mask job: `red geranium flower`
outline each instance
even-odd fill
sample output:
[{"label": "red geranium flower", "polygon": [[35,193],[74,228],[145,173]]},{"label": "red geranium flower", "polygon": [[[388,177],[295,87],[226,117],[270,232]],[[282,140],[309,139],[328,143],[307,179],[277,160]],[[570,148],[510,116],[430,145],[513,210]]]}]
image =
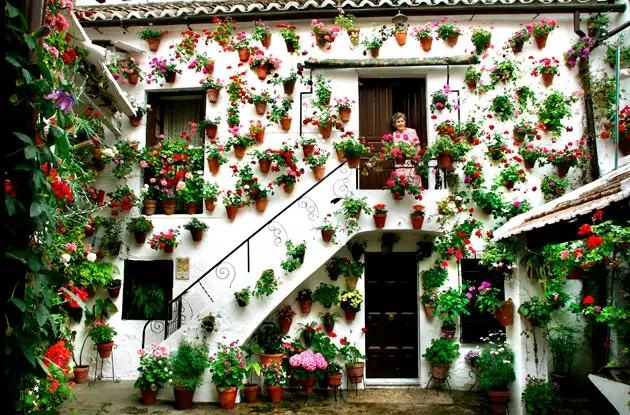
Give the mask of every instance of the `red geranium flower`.
[{"label": "red geranium flower", "polygon": [[583,300],[582,304],[585,306],[591,306],[595,304],[595,299],[591,295],[587,295]]}]

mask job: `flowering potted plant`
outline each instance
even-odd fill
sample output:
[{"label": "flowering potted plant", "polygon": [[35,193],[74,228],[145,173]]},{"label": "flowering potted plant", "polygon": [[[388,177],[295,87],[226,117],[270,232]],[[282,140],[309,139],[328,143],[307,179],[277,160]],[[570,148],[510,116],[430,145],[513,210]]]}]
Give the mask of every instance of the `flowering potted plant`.
[{"label": "flowering potted plant", "polygon": [[294,170],[291,168],[287,168],[286,172],[277,176],[275,180],[275,184],[282,188],[286,194],[291,194],[293,191],[298,180],[303,173],[303,169],[299,170]]},{"label": "flowering potted plant", "polygon": [[504,159],[507,151],[509,151],[503,139],[503,135],[497,132],[492,135],[493,139],[487,146],[487,150],[485,153],[490,159],[496,161],[500,161]]},{"label": "flowering potted plant", "polygon": [[438,38],[441,39],[446,40],[449,46],[454,46],[457,44],[458,38],[462,33],[460,28],[456,25],[456,21],[451,21],[445,16],[441,21],[437,23],[437,30]]},{"label": "flowering potted plant", "polygon": [[472,194],[473,201],[482,209],[484,214],[489,215],[494,213],[497,218],[502,212],[505,206],[505,203],[500,195],[495,192],[489,191],[482,189],[475,189]]},{"label": "flowering potted plant", "polygon": [[430,23],[421,26],[412,28],[412,36],[420,42],[422,48],[425,52],[429,52],[432,47],[433,35],[434,25]]},{"label": "flowering potted plant", "polygon": [[260,144],[264,143],[264,139],[265,127],[260,120],[250,120],[249,133],[250,136],[256,138],[256,141]]},{"label": "flowering potted plant", "polygon": [[188,223],[186,223],[183,227],[191,232],[192,238],[194,242],[198,242],[202,240],[203,232],[209,228],[208,225],[200,221],[196,218],[192,218]]},{"label": "flowering potted plant", "polygon": [[515,357],[510,345],[503,340],[504,333],[490,333],[483,348],[481,355],[476,363],[479,370],[477,378],[482,388],[486,390],[490,401],[493,412],[498,413],[505,412],[506,406],[506,402],[509,397],[509,383],[515,380],[514,361]]},{"label": "flowering potted plant", "polygon": [[206,53],[200,53],[202,54],[197,53],[194,59],[191,60],[188,65],[188,69],[193,69],[197,72],[200,72],[206,75],[208,75],[214,72],[214,60],[207,57]]},{"label": "flowering potted plant", "polygon": [[234,220],[239,208],[246,207],[247,203],[244,197],[244,193],[242,189],[238,188],[235,190],[228,190],[224,193],[223,200],[223,204],[225,205],[227,214],[229,220]]},{"label": "flowering potted plant", "polygon": [[384,228],[387,216],[388,211],[385,204],[377,204],[373,206],[374,211],[373,215],[375,226],[380,229]]},{"label": "flowering potted plant", "polygon": [[482,28],[474,28],[472,31],[471,41],[475,47],[475,54],[479,55],[490,46],[492,36],[491,32],[486,30]]},{"label": "flowering potted plant", "polygon": [[314,353],[310,348],[300,353],[292,356],[291,357],[288,362],[293,370],[293,377],[299,380],[301,380],[302,386],[306,393],[312,392],[315,384],[315,380],[321,380],[325,376],[328,363],[321,353]]},{"label": "flowering potted plant", "polygon": [[469,300],[461,289],[449,288],[449,289],[441,292],[436,299],[436,310],[438,317],[442,322],[442,326],[441,329],[444,337],[454,337],[456,327],[456,323],[455,319],[461,315],[468,315],[470,314],[468,310]]},{"label": "flowering potted plant", "polygon": [[340,31],[340,28],[336,26],[327,26],[322,23],[317,21],[317,19],[314,19],[311,21],[312,35],[316,40],[317,46],[322,47],[328,46],[328,49],[330,49],[330,44],[333,43],[337,36]]},{"label": "flowering potted plant", "polygon": [[452,363],[459,355],[459,344],[457,344],[453,338],[441,337],[442,338],[432,339],[431,346],[428,347],[422,357],[427,359],[427,360],[431,365],[431,373],[433,378],[439,381],[444,381],[447,377],[448,371]]},{"label": "flowering potted plant", "polygon": [[503,168],[499,174],[496,178],[494,187],[503,186],[508,189],[512,189],[516,183],[522,182],[522,183],[526,182],[527,178],[524,168],[523,170],[518,164],[509,164],[507,167]]},{"label": "flowering potted plant", "polygon": [[329,218],[332,214],[328,214],[324,219],[322,224],[314,228],[316,230],[321,231],[322,239],[323,242],[327,243],[329,242],[336,243],[335,235],[337,230],[337,226],[331,222]]},{"label": "flowering potted plant", "polygon": [[277,313],[282,333],[287,333],[289,330],[292,322],[297,313],[293,310],[291,306],[287,304],[280,309]]},{"label": "flowering potted plant", "polygon": [[175,58],[179,60],[180,62],[185,63],[192,59],[195,54],[197,44],[201,35],[191,30],[185,30],[181,32],[182,39],[174,46],[175,54]]},{"label": "flowering potted plant", "polygon": [[350,39],[350,42],[353,48],[356,48],[359,44],[360,29],[355,26],[355,22],[356,18],[353,14],[346,13],[340,8],[340,14],[336,16],[334,20],[334,24],[341,26],[345,29]]},{"label": "flowering potted plant", "polygon": [[188,409],[192,407],[194,393],[197,387],[201,386],[203,382],[203,374],[210,364],[208,346],[203,342],[194,343],[185,340],[181,340],[175,352],[170,357],[170,364],[173,388],[175,397],[176,405],[178,409]]},{"label": "flowering potted plant", "polygon": [[295,68],[291,68],[289,74],[286,76],[282,77],[277,74],[271,79],[270,83],[276,85],[283,84],[283,90],[285,95],[291,95],[293,94],[298,75]]},{"label": "flowering potted plant", "polygon": [[521,395],[521,402],[527,415],[532,415],[536,414],[545,415],[555,413],[556,409],[560,408],[561,400],[558,391],[558,386],[544,378],[538,378],[528,374],[526,377],[526,385]]},{"label": "flowering potted plant", "polygon": [[469,66],[466,71],[464,79],[467,85],[470,90],[474,90],[475,89],[477,84],[481,78],[481,71],[477,70],[474,66]]},{"label": "flowering potted plant", "polygon": [[353,168],[358,168],[360,163],[360,156],[364,153],[368,152],[369,148],[362,143],[359,139],[355,138],[354,134],[346,134],[343,136],[347,137],[337,142],[336,149],[339,149],[342,153],[344,158],[346,158],[348,162],[348,167]]},{"label": "flowering potted plant", "polygon": [[550,201],[565,194],[568,185],[568,181],[559,177],[555,176],[545,176],[541,183],[541,190],[544,196],[545,201]]},{"label": "flowering potted plant", "polygon": [[407,178],[404,173],[399,174],[393,171],[390,176],[386,182],[386,186],[388,190],[392,193],[394,200],[402,200],[406,193],[416,197],[420,194],[420,190],[412,181]]},{"label": "flowering potted plant", "polygon": [[333,127],[339,130],[343,130],[344,128],[342,122],[337,120],[337,115],[331,113],[330,107],[326,106],[321,106],[318,110],[314,111],[313,115],[304,119],[304,124],[312,124],[318,127],[320,133],[323,139],[330,139]]},{"label": "flowering potted plant", "polygon": [[210,212],[213,212],[215,208],[215,203],[217,199],[218,193],[218,185],[215,183],[211,183],[207,181],[204,181],[201,188],[201,196],[204,200],[206,209]]},{"label": "flowering potted plant", "polygon": [[353,104],[356,104],[356,101],[346,97],[343,98],[334,98],[334,107],[338,112],[340,120],[345,123],[349,122],[350,117]]},{"label": "flowering potted plant", "polygon": [[454,141],[447,137],[439,137],[434,143],[430,145],[427,151],[430,157],[437,159],[438,167],[452,169],[452,164],[461,161],[466,154],[471,150],[471,145],[463,141]]},{"label": "flowering potted plant", "polygon": [[431,101],[430,108],[433,113],[437,110],[441,111],[445,108],[450,111],[452,108],[448,98],[448,94],[452,92],[449,85],[444,85],[442,89],[435,91],[431,94]]},{"label": "flowering potted plant", "polygon": [[547,19],[543,18],[540,22],[533,23],[532,35],[533,35],[539,49],[543,49],[546,45],[548,35],[556,28],[559,27],[555,19]]},{"label": "flowering potted plant", "polygon": [[426,292],[419,298],[422,304],[426,314],[427,318],[432,319],[434,316],[434,312],[437,306],[437,295],[433,292]]},{"label": "flowering potted plant", "polygon": [[528,24],[525,28],[523,28],[516,32],[510,37],[509,42],[513,52],[516,53],[522,52],[523,47],[525,42],[527,42],[531,39],[533,28],[532,24]]},{"label": "flowering potted plant", "polygon": [[289,25],[281,23],[276,26],[281,29],[281,35],[284,40],[286,44],[287,52],[292,53],[294,52],[299,53],[300,51],[300,41],[299,35],[296,34],[296,25]]},{"label": "flowering potted plant", "polygon": [[114,167],[111,172],[115,177],[121,180],[130,178],[132,174],[133,168],[137,160],[137,158],[140,153],[138,149],[139,145],[139,142],[128,138],[120,138],[116,143],[114,159],[113,157]]},{"label": "flowering potted plant", "polygon": [[263,213],[267,207],[269,195],[274,193],[272,189],[275,182],[272,181],[267,184],[267,186],[261,186],[258,178],[254,178],[251,184],[243,186],[250,200],[255,202],[256,207],[256,211]]},{"label": "flowering potted plant", "polygon": [[263,151],[256,149],[251,154],[254,158],[258,160],[260,171],[265,174],[269,172],[271,168],[272,163],[276,157],[276,151],[272,149],[267,149]]},{"label": "flowering potted plant", "polygon": [[98,351],[101,358],[106,359],[110,357],[114,342],[113,340],[117,333],[110,325],[102,321],[95,321],[89,329],[88,335],[93,342],[97,345]]},{"label": "flowering potted plant", "polygon": [[291,109],[292,109],[293,101],[289,96],[285,96],[279,104],[273,101],[269,119],[272,122],[278,122],[281,124],[281,128],[285,131],[289,131],[291,127],[291,123],[292,119],[290,115]]},{"label": "flowering potted plant", "polygon": [[364,39],[362,43],[366,50],[362,54],[366,55],[368,49],[369,50],[373,58],[377,58],[379,54],[380,48],[387,39],[393,35],[393,30],[384,25],[377,30],[373,30],[371,38]]},{"label": "flowering potted plant", "polygon": [[515,141],[520,142],[524,141],[526,139],[532,141],[537,138],[538,134],[538,129],[535,124],[524,120],[515,124],[513,129],[514,137]]},{"label": "flowering potted plant", "polygon": [[225,148],[223,145],[217,144],[208,144],[205,148],[205,152],[209,169],[212,174],[217,174],[221,165],[227,163],[228,159],[222,153]]},{"label": "flowering potted plant", "polygon": [[515,81],[519,77],[517,75],[518,69],[517,65],[512,61],[506,58],[505,60],[498,62],[495,61],[493,66],[490,71],[490,76],[492,85],[495,85],[499,82],[507,83],[505,82]]},{"label": "flowering potted plant", "polygon": [[351,291],[345,291],[340,295],[338,299],[339,307],[344,310],[345,316],[347,321],[353,321],[357,312],[361,310],[361,306],[363,299],[361,292],[357,290],[353,290]]},{"label": "flowering potted plant", "polygon": [[303,288],[297,292],[297,296],[296,300],[298,301],[302,313],[307,314],[309,313],[312,305],[312,291],[308,288]]},{"label": "flowering potted plant", "polygon": [[177,240],[180,231],[177,229],[169,229],[168,231],[162,232],[158,234],[154,234],[148,244],[149,244],[150,248],[157,251],[163,248],[165,253],[173,253],[175,247],[179,245],[179,243]]},{"label": "flowering potted plant", "polygon": [[160,82],[158,78],[163,78],[166,83],[171,83],[175,82],[177,73],[181,73],[181,70],[178,70],[174,58],[165,59],[154,57],[149,63],[151,68],[151,72],[148,77],[149,81],[157,83]]},{"label": "flowering potted plant", "polygon": [[526,147],[519,150],[519,155],[524,159],[525,168],[529,169],[533,168],[537,160],[545,157],[545,153],[540,149],[531,144]]},{"label": "flowering potted plant", "polygon": [[414,229],[421,229],[424,221],[424,206],[419,204],[413,206],[413,210],[410,216],[411,221],[413,230]]},{"label": "flowering potted plant", "polygon": [[213,18],[213,22],[215,25],[215,29],[211,31],[207,29],[203,29],[203,32],[206,37],[206,42],[211,40],[219,44],[220,46],[225,47],[231,42],[232,34],[235,29],[235,22],[232,18],[228,17],[221,17],[214,15]]},{"label": "flowering potted plant", "polygon": [[117,58],[116,61],[109,65],[108,67],[114,76],[114,79],[118,80],[118,79],[122,78],[122,83],[124,84],[128,82],[133,85],[137,84],[139,80],[143,80],[142,71],[140,67],[136,62],[135,58]]},{"label": "flowering potted plant", "polygon": [[562,178],[566,175],[571,167],[577,167],[584,163],[585,159],[589,157],[585,155],[582,147],[585,141],[581,140],[578,142],[579,146],[573,146],[573,143],[568,143],[563,149],[559,150],[553,149],[546,153],[546,157],[543,162],[545,164],[551,164],[557,167],[558,171],[558,176]]},{"label": "flowering potted plant", "polygon": [[236,34],[234,41],[232,45],[225,48],[228,50],[237,50],[240,62],[246,63],[250,56],[251,51],[249,43],[250,43],[250,38],[248,38],[246,32],[242,31]]},{"label": "flowering potted plant", "polygon": [[550,58],[543,58],[536,62],[538,65],[534,69],[531,74],[535,77],[541,74],[543,82],[545,86],[549,86],[553,83],[553,79],[555,75],[559,73],[559,61],[554,57]]},{"label": "flowering potted plant", "polygon": [[215,386],[219,395],[220,405],[222,409],[232,409],[235,404],[237,390],[243,387],[243,379],[247,373],[245,357],[242,350],[236,345],[235,341],[228,345],[219,343],[217,353],[210,357],[210,372],[212,376],[212,382]]},{"label": "flowering potted plant", "polygon": [[330,155],[331,154],[327,152],[319,149],[315,149],[314,152],[306,157],[306,162],[308,166],[312,168],[313,173],[316,180],[323,180],[325,173],[325,165]]},{"label": "flowering potted plant", "polygon": [[196,214],[198,205],[202,198],[202,189],[204,181],[201,177],[192,177],[184,181],[180,181],[176,187],[176,193],[178,198],[184,202],[188,215]]},{"label": "flowering potted plant", "polygon": [[261,367],[261,371],[266,388],[271,402],[276,403],[280,402],[282,398],[283,387],[287,385],[289,379],[287,374],[281,365],[274,364],[269,362]]},{"label": "flowering potted plant", "polygon": [[338,269],[338,273],[343,276],[346,282],[346,285],[349,291],[354,291],[359,278],[361,278],[363,274],[364,267],[364,263],[357,261],[353,261],[347,258],[342,258],[337,265]]},{"label": "flowering potted plant", "polygon": [[146,240],[146,236],[153,228],[152,222],[148,220],[143,216],[131,219],[127,225],[128,231],[133,233],[137,243],[140,244],[144,244]]},{"label": "flowering potted plant", "polygon": [[[340,354],[345,361],[345,365],[348,373],[349,383],[360,383],[363,376],[365,363],[361,361],[365,357],[356,346],[349,341],[347,337],[340,338]],[[366,328],[362,328],[362,333],[366,332]],[[350,330],[350,335],[352,335],[352,330]]]},{"label": "flowering potted plant", "polygon": [[163,35],[168,34],[168,31],[160,31],[154,30],[150,26],[139,31],[138,34],[139,38],[148,42],[149,46],[151,52],[155,52],[159,49],[160,41]]},{"label": "flowering potted plant", "polygon": [[[249,96],[248,101],[254,104],[256,111],[257,115],[264,115],[267,107],[267,103],[272,103],[276,100],[270,95],[268,91],[264,90],[259,93],[253,93]],[[250,125],[254,121],[250,120]]]},{"label": "flowering potted plant", "polygon": [[467,297],[472,300],[474,297],[475,305],[481,312],[493,312],[500,324],[505,327],[513,324],[513,315],[514,309],[512,299],[505,301],[499,299],[500,291],[499,289],[492,287],[492,284],[484,280],[477,288],[474,284],[468,288]]},{"label": "flowering potted plant", "polygon": [[[132,207],[136,206],[138,203],[138,196],[126,185],[119,185],[114,192],[106,194],[110,199],[109,205],[112,209],[112,216],[118,216],[118,214],[130,211]],[[117,210],[120,209],[120,212]]]},{"label": "flowering potted plant", "polygon": [[211,139],[215,139],[217,134],[218,126],[220,123],[221,119],[220,115],[215,117],[208,118],[201,120],[198,124],[198,128],[205,131],[207,138]]},{"label": "flowering potted plant", "polygon": [[254,20],[254,30],[251,35],[252,39],[256,40],[261,41],[262,47],[269,48],[271,41],[272,34],[271,27],[259,19],[260,20]]},{"label": "flowering potted plant", "polygon": [[252,146],[257,143],[255,138],[248,135],[241,135],[239,132],[239,127],[234,127],[227,130],[233,135],[229,138],[224,147],[226,151],[230,151],[233,146],[236,158],[242,158],[245,154],[246,148]]},{"label": "flowering potted plant", "polygon": [[224,86],[223,82],[219,79],[215,79],[211,77],[207,77],[207,78],[200,80],[201,88],[205,90],[207,94],[208,99],[210,103],[217,103],[220,91]]},{"label": "flowering potted plant", "polygon": [[466,163],[463,168],[465,183],[471,185],[476,189],[483,185],[484,182],[483,167],[477,160],[473,158]]},{"label": "flowering potted plant", "polygon": [[169,354],[166,347],[153,344],[150,349],[141,349],[138,353],[140,356],[140,364],[138,370],[139,376],[133,386],[141,390],[144,405],[152,405],[155,403],[158,391],[164,384],[172,381],[171,377],[173,373],[169,366]]},{"label": "flowering potted plant", "polygon": [[271,70],[274,70],[280,68],[280,59],[275,58],[272,56],[267,56],[261,51],[257,51],[254,55],[249,58],[249,66],[256,71],[256,74],[261,81],[267,78],[267,76]]}]

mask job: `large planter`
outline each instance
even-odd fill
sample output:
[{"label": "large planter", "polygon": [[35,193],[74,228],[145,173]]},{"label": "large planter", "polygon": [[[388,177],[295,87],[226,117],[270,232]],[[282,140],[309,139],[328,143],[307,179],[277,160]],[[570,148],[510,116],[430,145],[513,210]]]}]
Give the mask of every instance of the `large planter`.
[{"label": "large planter", "polygon": [[404,46],[406,44],[407,36],[407,31],[396,31],[395,33],[395,37],[398,45],[400,46]]},{"label": "large planter", "polygon": [[423,50],[423,51],[428,52],[431,50],[432,46],[433,38],[431,37],[429,38],[424,38],[420,39],[420,43]]},{"label": "large planter", "polygon": [[342,108],[340,109],[339,110],[339,117],[342,122],[345,123],[349,122],[351,114],[352,109],[350,108]]},{"label": "large planter", "polygon": [[224,206],[226,207],[227,216],[229,220],[234,220],[238,212],[239,206],[233,205]]},{"label": "large planter", "polygon": [[207,96],[210,103],[217,103],[219,95],[219,90],[215,89],[208,89],[207,92]]},{"label": "large planter", "polygon": [[80,384],[84,383],[88,381],[88,377],[90,365],[79,365],[74,367],[74,371],[73,369],[75,383]]},{"label": "large planter", "polygon": [[149,50],[152,52],[157,52],[157,49],[158,51],[160,45],[161,39],[152,37],[153,38],[148,38],[147,41],[149,46]]},{"label": "large planter", "polygon": [[315,179],[319,181],[323,179],[325,175],[325,166],[321,165],[322,166],[316,166],[312,168],[312,169]]},{"label": "large planter", "polygon": [[283,391],[283,387],[279,386],[266,386],[270,402],[275,403],[279,403],[282,399]]},{"label": "large planter", "polygon": [[344,309],[344,313],[346,320],[346,321],[350,322],[354,321],[356,316],[356,312]]},{"label": "large planter", "polygon": [[258,397],[259,392],[261,388],[259,385],[249,385],[245,384],[243,388],[243,397],[245,401],[251,403],[256,401]]},{"label": "large planter", "polygon": [[357,384],[355,383],[361,383],[363,376],[364,372],[364,368],[365,362],[358,362],[354,365],[345,364],[347,370],[349,383]]},{"label": "large planter", "polygon": [[301,300],[303,301],[299,301],[300,309],[303,314],[307,314],[310,313],[313,301],[311,300]]},{"label": "large planter", "polygon": [[157,398],[158,390],[153,391],[144,389],[140,389],[143,404],[148,406],[156,404],[155,403]]},{"label": "large planter", "polygon": [[277,365],[281,365],[282,363],[283,355],[282,353],[278,354],[265,354],[261,353],[260,356],[260,362],[261,366],[263,366],[267,364]]},{"label": "large planter", "polygon": [[185,388],[181,388],[175,387],[173,388],[176,406],[179,409],[188,409],[192,407],[194,394],[196,389],[190,390]]},{"label": "large planter", "polygon": [[412,226],[412,228],[417,230],[422,229],[423,224],[424,220],[424,216],[418,215],[410,215]]},{"label": "large planter", "polygon": [[244,63],[248,61],[250,56],[250,49],[248,48],[239,48],[238,51],[239,60]]},{"label": "large planter", "polygon": [[217,392],[219,397],[220,407],[223,409],[233,409],[235,405],[236,397],[238,389],[236,387],[226,388],[222,391],[217,385]]},{"label": "large planter", "polygon": [[208,212],[213,212],[216,206],[216,200],[212,199],[204,199],[204,201],[205,207]]},{"label": "large planter", "polygon": [[301,382],[302,389],[303,389],[305,393],[312,393],[314,389],[315,383],[315,379],[313,378],[309,378],[307,379],[302,379]]},{"label": "large planter", "polygon": [[449,364],[432,363],[431,368],[432,377],[436,380],[440,381],[444,381],[446,379],[451,365]]},{"label": "large planter", "polygon": [[268,199],[266,198],[259,198],[255,200],[256,210],[261,213],[265,211],[268,204]]},{"label": "large planter", "polygon": [[323,139],[328,139],[331,137],[332,131],[332,122],[331,122],[326,126],[318,125],[319,132],[322,136]]},{"label": "large planter", "polygon": [[106,359],[110,357],[114,344],[114,342],[111,342],[107,343],[101,343],[97,344],[97,349],[100,357],[104,359]]},{"label": "large planter", "polygon": [[358,283],[358,278],[346,278],[345,280],[346,282],[347,288],[349,291],[353,291],[356,289],[357,281]]},{"label": "large planter", "polygon": [[501,413],[501,414],[505,413],[507,406],[507,401],[509,397],[509,391],[486,391],[490,402],[491,409],[493,413]]},{"label": "large planter", "polygon": [[495,316],[501,325],[505,327],[512,325],[513,323],[514,306],[511,297],[506,301],[505,301],[501,307],[495,307],[494,312]]},{"label": "large planter", "polygon": [[286,116],[281,118],[280,122],[282,130],[287,131],[288,131],[292,128],[291,127],[292,118]]},{"label": "large planter", "polygon": [[219,160],[215,158],[207,158],[207,162],[209,169],[212,174],[216,174],[219,172],[220,166]]},{"label": "large planter", "polygon": [[163,200],[161,201],[164,212],[167,215],[171,215],[175,213],[177,201],[175,200]]},{"label": "large planter", "polygon": [[544,34],[546,35],[538,36],[534,36],[534,38],[536,42],[538,48],[541,49],[545,48],[548,36],[548,34]]},{"label": "large planter", "polygon": [[216,138],[217,130],[218,130],[218,126],[214,124],[209,125],[205,126],[205,130],[207,138],[212,139]]},{"label": "large planter", "polygon": [[374,221],[376,228],[382,229],[383,228],[384,228],[386,222],[387,214],[373,214]]}]

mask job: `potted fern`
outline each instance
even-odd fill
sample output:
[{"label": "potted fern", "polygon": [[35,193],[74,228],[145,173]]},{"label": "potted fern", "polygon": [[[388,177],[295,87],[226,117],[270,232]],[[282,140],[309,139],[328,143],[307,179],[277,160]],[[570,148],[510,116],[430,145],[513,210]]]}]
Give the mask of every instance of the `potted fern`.
[{"label": "potted fern", "polygon": [[193,398],[196,388],[200,386],[203,382],[203,375],[206,369],[210,366],[209,351],[205,342],[198,343],[194,343],[183,340],[179,343],[177,350],[170,357],[170,366],[172,371],[173,387],[177,409],[187,409],[192,407]]}]

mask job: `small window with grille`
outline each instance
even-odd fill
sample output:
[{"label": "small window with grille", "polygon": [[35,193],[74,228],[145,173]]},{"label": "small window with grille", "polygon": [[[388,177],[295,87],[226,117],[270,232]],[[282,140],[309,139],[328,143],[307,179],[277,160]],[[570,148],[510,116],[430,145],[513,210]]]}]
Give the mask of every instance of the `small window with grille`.
[{"label": "small window with grille", "polygon": [[173,260],[139,261],[125,260],[124,269],[123,304],[123,319],[130,320],[141,320],[166,319],[167,304],[172,300],[173,278]]},{"label": "small window with grille", "polygon": [[[476,307],[470,306],[470,316],[461,316],[461,343],[481,343],[480,339],[488,336],[489,333],[505,330],[494,316],[494,315],[488,312],[480,312]],[[504,279],[501,274],[490,269],[486,266],[480,263],[480,259],[465,259],[460,262],[462,283],[466,287],[473,285],[478,286],[484,281],[491,283],[493,287],[497,288],[501,291],[500,298],[505,298],[504,287]]]}]

